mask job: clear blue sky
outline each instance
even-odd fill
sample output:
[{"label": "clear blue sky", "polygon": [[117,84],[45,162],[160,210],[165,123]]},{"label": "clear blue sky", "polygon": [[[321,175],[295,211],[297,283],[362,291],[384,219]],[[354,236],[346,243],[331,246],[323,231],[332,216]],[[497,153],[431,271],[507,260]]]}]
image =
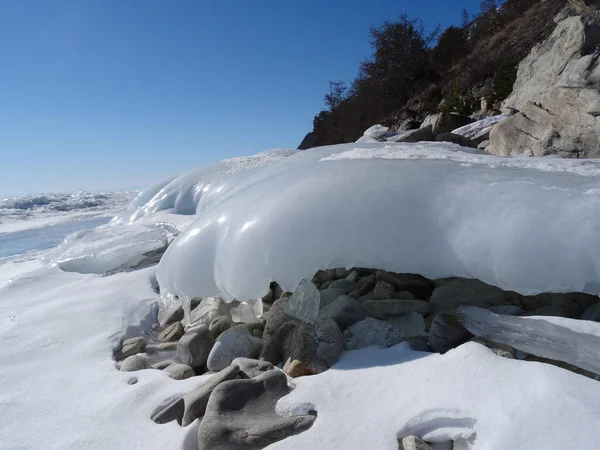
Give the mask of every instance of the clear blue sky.
[{"label": "clear blue sky", "polygon": [[323,96],[331,79],[353,80],[359,62],[370,55],[368,29],[403,12],[422,19],[427,29],[459,23],[461,9],[477,12],[480,0],[294,0],[0,0],[0,194],[86,189],[107,189],[146,185],[171,174],[182,172],[209,162],[272,148],[295,147],[312,127],[312,117],[323,107]]}]

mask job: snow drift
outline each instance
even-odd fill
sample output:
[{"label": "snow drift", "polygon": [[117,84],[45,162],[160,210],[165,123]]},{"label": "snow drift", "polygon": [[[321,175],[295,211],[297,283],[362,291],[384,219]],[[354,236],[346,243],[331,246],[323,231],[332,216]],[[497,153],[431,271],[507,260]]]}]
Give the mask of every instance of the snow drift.
[{"label": "snow drift", "polygon": [[261,169],[229,177],[200,202],[195,220],[170,247],[159,264],[157,275],[163,292],[192,296],[208,296],[220,294],[229,299],[246,300],[264,295],[271,280],[278,281],[284,289],[293,290],[302,279],[310,279],[317,269],[358,266],[382,268],[398,272],[420,273],[430,278],[453,276],[479,279],[502,288],[516,290],[523,294],[576,291],[596,294],[600,292],[600,191],[599,186],[600,162],[553,159],[501,158],[447,143],[387,144],[349,144],[317,148],[290,156]]}]

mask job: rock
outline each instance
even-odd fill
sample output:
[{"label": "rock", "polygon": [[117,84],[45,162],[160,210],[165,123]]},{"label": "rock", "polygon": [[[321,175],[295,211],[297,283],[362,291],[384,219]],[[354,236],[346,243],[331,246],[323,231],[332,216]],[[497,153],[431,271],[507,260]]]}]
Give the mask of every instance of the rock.
[{"label": "rock", "polygon": [[209,325],[209,330],[215,338],[220,335],[231,327],[233,323],[230,316],[219,316],[212,320]]},{"label": "rock", "polygon": [[438,142],[450,142],[464,147],[477,148],[478,143],[474,140],[468,138],[461,135],[456,134],[449,132],[444,133],[436,134],[435,141]]},{"label": "rock", "polygon": [[178,364],[178,362],[174,360],[170,359],[171,360],[166,360],[156,363],[151,366],[154,369],[159,370],[163,370],[171,365],[176,364]]},{"label": "rock", "polygon": [[510,346],[509,345],[496,343],[476,336],[469,341],[477,343],[486,347],[490,349],[494,353],[499,356],[510,359],[516,359],[517,350]]},{"label": "rock", "polygon": [[434,450],[431,446],[417,436],[408,436],[401,439],[399,437],[399,450]]},{"label": "rock", "polygon": [[277,300],[281,297],[283,293],[283,289],[280,287],[278,283],[274,282],[270,283],[270,288],[273,294],[272,296],[273,300],[273,301]]},{"label": "rock", "polygon": [[355,283],[358,281],[359,275],[358,271],[354,270],[350,272],[346,278],[346,280],[351,281]]},{"label": "rock", "polygon": [[137,384],[138,380],[136,377],[132,377],[127,380],[127,384],[132,385]]},{"label": "rock", "polygon": [[361,296],[364,295],[373,290],[377,282],[375,274],[369,274],[369,275],[359,278],[358,283],[357,281],[359,291]]},{"label": "rock", "polygon": [[175,322],[169,326],[158,335],[158,339],[164,341],[175,341],[179,340],[184,333],[184,328],[181,322]]},{"label": "rock", "polygon": [[533,48],[529,55],[520,63],[512,94],[503,102],[503,113],[515,113],[495,127],[490,134],[491,144],[487,151],[500,155],[526,154],[532,156],[543,156],[553,154],[565,157],[582,158],[600,158],[600,84],[598,80],[600,65],[597,54],[600,32],[600,12],[595,11],[576,16],[566,18],[558,23],[553,33],[547,40]]},{"label": "rock", "polygon": [[484,140],[479,143],[478,142],[477,148],[481,150],[486,150],[490,145],[491,141],[488,139],[489,140]]},{"label": "rock", "polygon": [[380,281],[376,283],[373,292],[373,299],[377,300],[384,299],[388,299],[392,297],[395,291],[394,287],[390,284],[384,281]]},{"label": "rock", "polygon": [[173,364],[168,366],[163,369],[165,372],[169,373],[169,377],[175,380],[181,380],[189,378],[195,376],[194,370],[189,366],[185,364]]},{"label": "rock", "polygon": [[344,268],[336,268],[335,271],[335,275],[337,279],[341,279],[345,278],[348,274],[348,271]]},{"label": "rock", "polygon": [[464,343],[471,339],[473,336],[469,331],[460,324],[456,315],[447,313],[439,313],[434,317],[429,330],[429,346],[434,352],[443,353]]},{"label": "rock", "polygon": [[424,277],[413,274],[400,274],[383,271],[376,271],[376,277],[377,281],[384,281],[392,285],[396,291],[409,291],[417,298],[423,300],[428,299],[432,294],[434,287],[433,283]]},{"label": "rock", "polygon": [[478,280],[456,278],[436,287],[431,296],[430,303],[435,311],[445,311],[449,312],[454,311],[459,305],[471,305],[484,308],[488,308],[497,305],[520,305],[518,295],[514,293],[508,292]]},{"label": "rock", "polygon": [[263,332],[264,345],[260,355],[260,359],[271,362],[273,364],[277,364],[282,361],[282,352],[281,345],[276,338],[276,334],[279,328],[285,323],[296,319],[286,313],[284,309],[284,305],[288,298],[280,298],[274,302],[270,310]]},{"label": "rock", "polygon": [[[384,320],[389,316],[393,316],[412,313],[427,314],[431,312],[432,308],[431,304],[425,301],[410,299],[413,294],[407,293],[406,297],[410,298],[409,299],[397,298],[399,299],[370,300],[363,302],[362,306],[373,317]],[[395,295],[401,296],[404,293],[395,293]]]},{"label": "rock", "polygon": [[403,341],[402,332],[396,329],[389,323],[368,317],[368,318],[356,323],[344,331],[344,346],[345,350],[355,350],[375,345],[383,347],[390,347]]},{"label": "rock", "polygon": [[508,315],[519,316],[523,314],[523,310],[519,306],[509,305],[495,305],[495,306],[488,307],[490,311],[497,314],[503,314]]},{"label": "rock", "polygon": [[405,131],[410,130],[419,129],[422,123],[422,122],[414,120],[415,119],[407,119],[403,121],[397,126],[398,131]]},{"label": "rock", "polygon": [[195,389],[187,393],[152,416],[152,419],[155,423],[162,424],[175,420],[182,426],[187,426],[197,419],[205,414],[206,408],[211,394],[216,387],[222,382],[239,377],[240,370],[238,366],[232,365],[212,376],[204,383]]},{"label": "rock", "polygon": [[177,344],[177,357],[181,362],[190,366],[193,368],[203,367],[206,363],[210,352],[214,344],[214,339],[209,330],[207,325],[201,325],[192,331],[187,332],[179,341]]},{"label": "rock", "polygon": [[356,283],[345,278],[334,281],[329,287],[329,289],[338,289],[344,292],[345,295],[351,292],[359,286]]},{"label": "rock", "polygon": [[343,290],[337,289],[326,289],[321,291],[320,292],[320,308],[324,308],[339,297],[343,295],[346,295]]},{"label": "rock", "polygon": [[320,293],[316,286],[311,282],[306,280],[302,280],[292,295],[284,304],[284,309],[286,314],[306,323],[313,323],[316,319],[320,308],[321,298]]},{"label": "rock", "polygon": [[278,340],[282,343],[284,364],[283,371],[291,377],[317,374],[323,372],[336,363],[344,347],[343,335],[334,320],[324,319],[312,324],[293,322],[288,322],[278,330]]},{"label": "rock", "polygon": [[261,301],[264,303],[271,304],[275,300],[273,297],[273,290],[271,289],[270,288],[266,295],[261,298]]},{"label": "rock", "polygon": [[328,269],[326,270],[321,270],[317,271],[313,278],[313,284],[318,285],[328,281],[334,281],[337,279],[336,270],[334,269]]},{"label": "rock", "polygon": [[191,327],[194,327],[198,325],[209,325],[216,318],[222,316],[230,316],[230,309],[235,305],[225,303],[220,299],[216,297],[207,297],[202,300],[198,306],[191,311],[190,318]]},{"label": "rock", "polygon": [[228,330],[227,330],[218,337],[220,339],[224,335],[228,333],[239,333],[244,334],[249,336],[253,336],[255,331],[263,331],[265,327],[265,323],[261,322],[255,322],[257,323],[239,324],[235,325]]},{"label": "rock", "polygon": [[418,129],[416,129],[397,134],[396,136],[388,140],[389,142],[408,143],[426,141],[433,141],[433,132],[431,126],[422,126]]},{"label": "rock", "polygon": [[211,350],[207,360],[207,369],[211,371],[219,371],[230,365],[235,358],[240,357],[254,358],[259,356],[263,345],[263,341],[255,337],[249,335],[233,332],[227,332],[219,338],[214,345]]},{"label": "rock", "polygon": [[320,310],[318,317],[318,319],[330,319],[334,320],[342,332],[350,326],[366,318],[367,314],[361,304],[356,300],[348,296],[341,296]]},{"label": "rock", "polygon": [[316,417],[312,415],[285,417],[278,415],[275,411],[275,406],[278,400],[290,392],[285,374],[277,370],[271,370],[253,379],[231,380],[222,383],[215,388],[211,395],[202,421],[198,430],[198,450],[257,450],[262,449],[277,441],[306,430],[312,425]]},{"label": "rock", "polygon": [[596,296],[580,293],[544,293],[534,296],[522,296],[521,303],[530,316],[533,312],[539,315],[552,315],[573,318],[579,318],[584,311],[591,306],[598,303],[600,299]]},{"label": "rock", "polygon": [[308,132],[310,133],[307,133],[298,147],[298,150],[304,150],[309,149],[316,146],[318,139],[316,135],[312,132]]},{"label": "rock", "polygon": [[421,125],[421,129],[431,126],[433,134],[437,134],[449,132],[473,122],[473,120],[468,117],[452,113],[449,114],[445,113],[436,113],[426,117]]},{"label": "rock", "polygon": [[150,354],[154,354],[160,352],[167,352],[176,351],[177,347],[177,342],[166,342],[162,343],[154,344],[149,344],[146,348],[146,353]]},{"label": "rock", "polygon": [[142,370],[148,368],[148,361],[146,355],[136,354],[125,358],[121,363],[120,367],[120,371],[135,371]]},{"label": "rock", "polygon": [[149,342],[143,337],[133,337],[135,338],[130,338],[123,341],[121,349],[117,357],[118,360],[122,360],[130,356],[140,353],[144,352]]},{"label": "rock", "polygon": [[336,280],[330,280],[330,281],[323,282],[319,288],[320,290],[324,290],[329,288]]},{"label": "rock", "polygon": [[600,303],[596,303],[596,304],[589,307],[583,312],[580,318],[581,320],[585,320],[599,322],[600,320]]},{"label": "rock", "polygon": [[184,311],[180,304],[175,304],[170,307],[166,308],[160,304],[159,308],[157,318],[158,323],[160,327],[164,327],[172,324],[179,321],[183,320],[184,316]]}]

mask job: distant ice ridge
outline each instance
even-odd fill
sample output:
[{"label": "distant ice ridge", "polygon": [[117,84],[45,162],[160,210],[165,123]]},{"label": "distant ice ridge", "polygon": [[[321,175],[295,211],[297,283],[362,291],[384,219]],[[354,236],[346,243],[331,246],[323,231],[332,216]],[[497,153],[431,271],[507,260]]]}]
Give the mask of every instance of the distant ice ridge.
[{"label": "distant ice ridge", "polygon": [[[288,156],[295,154],[297,150],[279,149],[260,153],[256,155],[229,159],[201,167],[176,177],[171,177],[144,190],[139,195],[129,206],[126,212],[115,219],[114,223],[132,223],[160,211],[169,210],[177,214],[192,215],[210,205],[215,197],[220,199],[227,191],[236,190],[240,187],[237,183],[242,183],[243,178],[241,174],[272,164]],[[230,182],[233,175],[236,175],[235,182]]]},{"label": "distant ice ridge", "polygon": [[503,158],[465,149],[454,144],[425,142],[406,144],[349,144],[317,148],[291,155],[261,169],[233,175],[201,199],[195,220],[171,245],[158,266],[157,275],[163,291],[179,295],[202,296],[222,295],[228,299],[246,300],[264,296],[270,281],[278,281],[284,289],[293,291],[302,279],[310,279],[317,269],[360,266],[382,268],[398,272],[419,273],[431,278],[454,276],[479,279],[497,286],[527,294],[574,291],[600,294],[600,234],[597,227],[600,222],[600,160],[564,160],[556,158]]},{"label": "distant ice ridge", "polygon": [[474,139],[479,137],[488,132],[498,123],[502,121],[509,116],[503,115],[498,115],[494,116],[491,116],[472,123],[451,131],[455,134],[461,135],[470,139]]}]

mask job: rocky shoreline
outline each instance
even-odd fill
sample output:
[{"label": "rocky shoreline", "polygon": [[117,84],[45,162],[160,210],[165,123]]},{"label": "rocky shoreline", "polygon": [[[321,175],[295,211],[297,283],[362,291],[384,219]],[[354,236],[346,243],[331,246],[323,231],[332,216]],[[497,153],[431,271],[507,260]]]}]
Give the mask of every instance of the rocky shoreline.
[{"label": "rocky shoreline", "polygon": [[[151,419],[160,424],[176,421],[186,427],[199,418],[198,445],[200,450],[237,448],[258,449],[307,429],[318,419],[316,410],[300,416],[282,417],[275,412],[276,402],[291,391],[287,378],[315,375],[327,370],[337,362],[342,352],[374,346],[387,347],[405,343],[415,351],[444,353],[467,342],[475,342],[485,346],[501,357],[549,363],[597,380],[598,374],[566,362],[528,353],[496,340],[473,334],[464,307],[484,308],[497,317],[553,316],[596,321],[600,320],[600,297],[582,293],[545,293],[529,296],[503,290],[478,280],[457,278],[431,280],[416,274],[399,274],[373,269],[356,268],[352,269],[337,268],[317,272],[311,281],[303,280],[294,292],[284,292],[277,283],[271,283],[267,295],[250,305],[235,301],[227,303],[216,297],[190,299],[181,306],[159,309],[156,326],[148,335],[124,339],[113,353],[119,370],[130,372],[149,368],[167,372],[172,379],[179,380],[208,373],[213,374],[207,381],[155,413]],[[430,447],[417,436],[397,436],[401,449],[426,449]],[[131,377],[129,383],[134,384],[137,378]]]}]

